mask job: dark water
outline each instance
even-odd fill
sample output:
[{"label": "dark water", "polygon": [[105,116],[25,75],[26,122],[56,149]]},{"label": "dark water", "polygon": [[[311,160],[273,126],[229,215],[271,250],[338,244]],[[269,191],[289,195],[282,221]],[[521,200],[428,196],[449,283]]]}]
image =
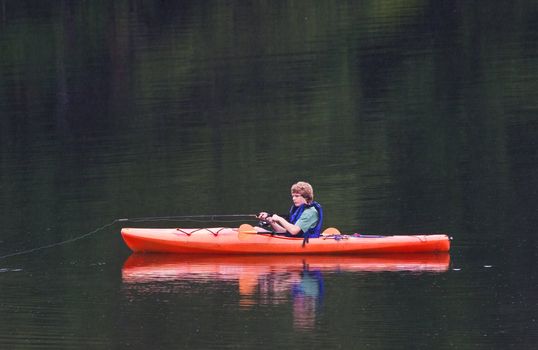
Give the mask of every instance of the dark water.
[{"label": "dark water", "polygon": [[[0,347],[9,349],[44,348],[214,348],[531,349],[537,342],[537,220],[538,6],[532,1],[476,3],[461,1],[289,1],[213,1],[209,2],[141,1],[1,1],[0,6],[0,219]],[[281,213],[289,207],[289,186],[300,178],[311,182],[326,213],[326,224],[350,233],[448,232],[454,239],[450,256],[344,258],[220,259],[209,260],[131,255],[118,234],[124,222],[87,234],[118,218],[203,214],[249,214],[263,209]],[[7,255],[87,235],[80,240],[19,255]],[[146,225],[216,225],[212,222],[160,222]]]}]

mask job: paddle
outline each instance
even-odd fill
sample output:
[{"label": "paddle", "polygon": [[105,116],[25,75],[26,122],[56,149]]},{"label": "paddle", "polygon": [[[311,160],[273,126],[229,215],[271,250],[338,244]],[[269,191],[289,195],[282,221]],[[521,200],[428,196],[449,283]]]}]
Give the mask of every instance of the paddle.
[{"label": "paddle", "polygon": [[326,239],[333,239],[337,241],[339,241],[343,239],[348,239],[350,235],[343,235],[338,229],[333,227],[329,227],[323,231],[320,237],[325,240]]},{"label": "paddle", "polygon": [[322,232],[322,235],[341,235],[341,233],[338,229],[333,227],[330,227],[326,229]]},{"label": "paddle", "polygon": [[249,224],[241,224],[238,229],[238,233],[241,234],[257,234],[257,232],[253,226]]},{"label": "paddle", "polygon": [[254,228],[252,225],[248,224],[243,224],[239,226],[238,231],[238,238],[241,240],[248,239],[254,235],[258,234],[259,233],[263,233],[267,234],[272,232],[258,227],[258,229]]},{"label": "paddle", "polygon": [[[248,224],[241,224],[238,229],[238,233],[243,234],[257,234],[258,232],[252,225]],[[329,227],[322,232],[323,235],[341,235],[341,233],[337,228],[333,227]],[[266,231],[269,232],[271,231]]]}]

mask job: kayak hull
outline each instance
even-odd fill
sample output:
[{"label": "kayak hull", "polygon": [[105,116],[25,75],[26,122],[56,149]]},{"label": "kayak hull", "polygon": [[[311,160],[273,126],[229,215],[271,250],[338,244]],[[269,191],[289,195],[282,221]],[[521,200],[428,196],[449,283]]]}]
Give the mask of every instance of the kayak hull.
[{"label": "kayak hull", "polygon": [[443,234],[419,235],[372,236],[350,236],[346,235],[311,238],[308,243],[303,245],[303,239],[273,235],[269,233],[243,233],[235,228],[217,228],[189,229],[169,228],[165,229],[145,228],[123,228],[121,232],[124,242],[133,252],[154,253],[201,254],[365,254],[406,253],[427,253],[448,252],[450,248],[450,241],[448,236]]}]

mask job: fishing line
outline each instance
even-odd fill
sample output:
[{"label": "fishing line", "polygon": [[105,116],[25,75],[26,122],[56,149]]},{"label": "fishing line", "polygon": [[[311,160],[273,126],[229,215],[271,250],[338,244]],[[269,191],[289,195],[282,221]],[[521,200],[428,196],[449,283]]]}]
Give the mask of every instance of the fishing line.
[{"label": "fishing line", "polygon": [[154,217],[124,218],[116,219],[111,222],[84,234],[65,240],[30,249],[15,252],[0,256],[0,260],[15,256],[29,254],[35,252],[60,246],[67,244],[89,237],[114,225],[119,222],[146,222],[169,221],[181,221],[204,222],[210,221],[219,222],[238,222],[244,220],[239,220],[239,218],[256,217],[256,214],[226,214],[224,215],[196,215],[174,216]]},{"label": "fishing line", "polygon": [[30,249],[16,252],[0,256],[0,260],[10,257],[27,254],[42,250],[43,250],[59,246],[74,242],[85,238],[90,236],[111,226],[115,224],[116,222],[123,221],[123,219],[117,219],[113,221],[94,230],[79,236],[75,237],[62,241]]}]

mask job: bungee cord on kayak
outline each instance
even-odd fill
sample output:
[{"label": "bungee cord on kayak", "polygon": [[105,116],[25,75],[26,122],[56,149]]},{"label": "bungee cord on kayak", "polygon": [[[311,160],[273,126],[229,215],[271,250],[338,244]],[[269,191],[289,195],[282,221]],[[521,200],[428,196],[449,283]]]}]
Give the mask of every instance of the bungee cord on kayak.
[{"label": "bungee cord on kayak", "polygon": [[[136,223],[143,222],[174,221],[209,222],[207,221],[218,222],[241,222],[248,218],[253,218],[249,220],[254,220],[257,216],[254,214],[212,214],[210,215],[193,215],[173,216],[151,217],[125,218],[116,219],[109,223],[99,227],[91,231],[78,236],[61,241],[33,248],[10,253],[0,256],[0,260],[15,256],[28,254],[43,250],[60,246],[87,238],[120,222],[132,222]],[[243,220],[238,219],[243,217]]]}]

